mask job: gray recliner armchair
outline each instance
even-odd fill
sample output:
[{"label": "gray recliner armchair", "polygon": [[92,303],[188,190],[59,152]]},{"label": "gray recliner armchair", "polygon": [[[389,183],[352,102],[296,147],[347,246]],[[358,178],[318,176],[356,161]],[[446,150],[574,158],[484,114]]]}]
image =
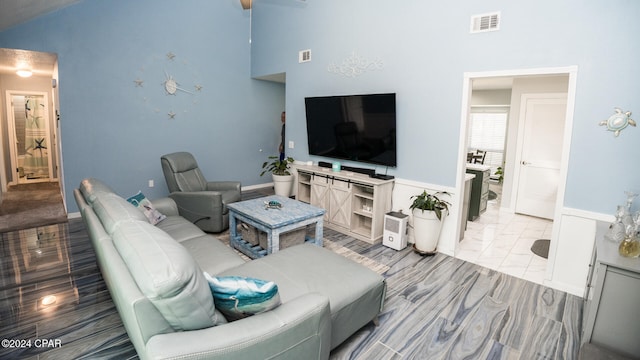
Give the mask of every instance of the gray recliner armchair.
[{"label": "gray recliner armchair", "polygon": [[221,181],[211,182],[207,181],[200,170],[194,157],[189,152],[177,152],[161,156],[162,170],[172,199],[176,202],[180,215],[192,222],[204,231],[216,233],[226,230],[229,225],[228,209],[226,205],[241,200],[241,186],[239,181]]}]

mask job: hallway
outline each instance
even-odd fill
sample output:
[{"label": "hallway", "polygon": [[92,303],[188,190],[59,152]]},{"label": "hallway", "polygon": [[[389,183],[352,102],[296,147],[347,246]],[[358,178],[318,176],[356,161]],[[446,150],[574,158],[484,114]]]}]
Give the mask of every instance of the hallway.
[{"label": "hallway", "polygon": [[530,249],[536,239],[550,239],[553,224],[551,220],[511,213],[500,209],[500,201],[499,190],[493,182],[489,188],[496,191],[498,195],[497,199],[489,200],[486,212],[473,222],[468,221],[464,239],[460,242],[456,254],[457,258],[539,284],[543,285],[548,260],[535,254]]},{"label": "hallway", "polygon": [[58,182],[43,182],[39,183],[25,184],[10,186],[7,193],[4,194],[0,208],[0,233],[14,230],[59,223],[67,220],[67,215],[63,204],[60,187]]}]

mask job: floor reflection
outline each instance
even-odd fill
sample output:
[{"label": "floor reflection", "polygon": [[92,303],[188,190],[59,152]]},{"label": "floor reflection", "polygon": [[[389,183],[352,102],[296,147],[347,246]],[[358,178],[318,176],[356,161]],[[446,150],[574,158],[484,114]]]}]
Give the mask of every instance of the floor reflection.
[{"label": "floor reflection", "polygon": [[[111,319],[115,313],[111,300],[102,280],[95,261],[95,255],[80,220],[65,223],[9,232],[1,234],[0,251],[0,333],[4,339],[14,340],[18,346],[0,347],[0,358],[27,358],[33,356],[43,358],[44,354],[73,358],[81,354],[68,352],[78,350],[68,345],[84,336],[91,335],[101,327],[117,327],[122,334],[122,325],[118,318]],[[109,310],[106,323],[99,323],[104,306]],[[90,353],[91,349],[84,348],[84,354]]]},{"label": "floor reflection", "polygon": [[2,273],[3,283],[3,291],[6,295],[2,312],[13,321],[19,322],[26,317],[37,315],[48,316],[60,305],[69,302],[77,303],[78,299],[77,289],[73,280],[69,255],[68,224],[46,226],[6,233],[2,237],[3,248],[2,262],[5,266]]}]

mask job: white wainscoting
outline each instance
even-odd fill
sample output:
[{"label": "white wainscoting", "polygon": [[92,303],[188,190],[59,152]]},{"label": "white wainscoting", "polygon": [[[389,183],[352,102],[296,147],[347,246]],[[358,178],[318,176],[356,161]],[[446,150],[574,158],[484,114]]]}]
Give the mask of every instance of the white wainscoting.
[{"label": "white wainscoting", "polygon": [[[554,224],[554,231],[551,243],[545,285],[574,295],[583,297],[596,234],[596,221],[602,221],[609,222],[613,221],[613,216],[604,214],[569,208],[561,208],[560,224]],[[454,188],[446,187],[403,179],[396,179],[392,197],[392,209],[409,215],[408,242],[414,243],[413,230],[412,226],[413,220],[409,207],[411,203],[410,197],[426,190],[431,193],[439,191],[445,191],[451,194],[448,201],[452,204],[449,215],[445,220],[439,242],[437,251],[454,257],[456,248],[460,234],[461,201]]]},{"label": "white wainscoting", "polygon": [[584,296],[589,267],[593,252],[596,233],[596,221],[613,222],[614,216],[569,208],[562,208],[562,213],[560,217],[560,224],[555,225],[551,243],[545,285],[578,296]]},{"label": "white wainscoting", "polygon": [[[583,297],[595,239],[596,221],[613,222],[614,216],[570,208],[561,208],[560,224],[554,224],[554,230],[551,241],[545,285],[578,296]],[[450,194],[447,200],[451,203],[450,212],[444,222],[438,246],[437,251],[454,257],[460,234],[461,199],[454,188],[419,182],[396,177],[392,197],[392,211],[400,211],[409,215],[408,242],[414,244],[413,221],[409,207],[411,203],[411,196],[416,195],[426,190],[430,193],[444,191]],[[261,184],[242,188],[243,190],[256,189],[269,186],[271,184]]]},{"label": "white wainscoting", "polygon": [[413,231],[413,217],[409,208],[412,202],[411,196],[420,194],[425,190],[429,193],[442,192],[446,192],[450,194],[449,196],[443,194],[441,198],[451,203],[449,215],[445,218],[439,240],[437,251],[446,254],[450,256],[454,256],[456,243],[459,236],[459,228],[461,212],[460,201],[458,196],[453,188],[418,182],[410,180],[396,178],[393,191],[392,200],[392,207],[393,211],[400,211],[409,215],[408,238],[408,242],[412,244],[415,243]]}]

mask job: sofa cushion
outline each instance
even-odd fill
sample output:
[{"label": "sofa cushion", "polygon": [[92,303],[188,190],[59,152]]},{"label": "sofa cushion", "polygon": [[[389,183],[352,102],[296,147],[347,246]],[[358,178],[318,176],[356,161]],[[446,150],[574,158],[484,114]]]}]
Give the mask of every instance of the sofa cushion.
[{"label": "sofa cushion", "polygon": [[121,197],[114,193],[102,193],[97,196],[92,205],[93,208],[103,225],[108,234],[112,234],[119,224],[124,221],[141,221],[148,222],[147,217],[134,206]]},{"label": "sofa cushion", "polygon": [[95,200],[98,194],[103,193],[115,193],[109,186],[97,179],[93,178],[88,178],[83,180],[82,179],[79,189],[85,199],[86,203],[92,204]]},{"label": "sofa cushion", "polygon": [[136,283],[142,292],[154,305],[174,330],[193,330],[209,327],[226,322],[215,310],[213,299],[207,282],[202,271],[186,249],[161,230],[146,222],[121,222],[112,235],[115,247],[121,255]]},{"label": "sofa cushion", "polygon": [[309,292],[317,292],[327,296],[330,300],[332,323],[332,348],[341,343],[358,329],[374,318],[379,313],[384,299],[385,281],[383,277],[364,266],[321,247],[307,243],[290,247],[264,257],[250,261],[241,266],[224,271],[217,276],[242,276],[268,279],[278,284],[280,297],[284,303]]},{"label": "sofa cushion", "polygon": [[212,275],[217,275],[221,272],[245,263],[245,261],[231,248],[212,236],[213,235],[203,235],[180,242],[195,259],[201,269]]},{"label": "sofa cushion", "polygon": [[178,242],[182,242],[186,240],[195,238],[204,235],[204,232],[197,226],[186,219],[180,216],[169,216],[164,220],[157,224],[157,227],[163,230],[175,240]]},{"label": "sofa cushion", "polygon": [[253,278],[232,276],[218,277],[212,276],[205,272],[204,274],[210,286],[216,308],[224,314],[227,320],[233,321],[274,309],[281,304],[277,285],[273,282]]}]

